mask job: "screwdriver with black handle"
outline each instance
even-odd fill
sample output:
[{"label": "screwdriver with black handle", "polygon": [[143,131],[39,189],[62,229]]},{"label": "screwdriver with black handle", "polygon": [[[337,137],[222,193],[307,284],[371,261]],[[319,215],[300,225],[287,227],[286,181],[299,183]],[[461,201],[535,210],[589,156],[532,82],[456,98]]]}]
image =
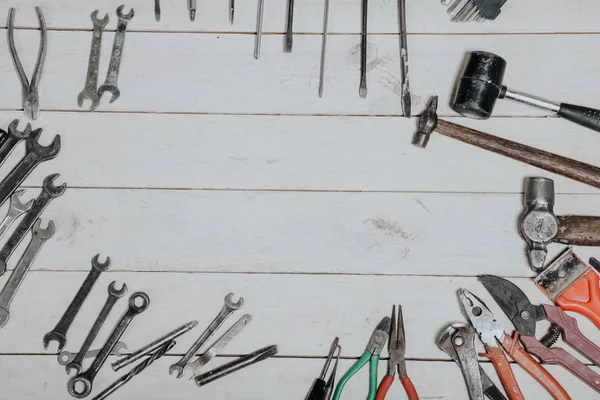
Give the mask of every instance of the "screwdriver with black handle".
[{"label": "screwdriver with black handle", "polygon": [[[310,390],[305,399],[306,400],[330,400],[332,396],[335,383],[335,378],[337,370],[341,348],[338,343],[340,339],[336,337],[332,344],[325,364],[319,377],[314,382]],[[325,380],[329,368],[334,357],[337,357],[331,373],[329,379]],[[337,356],[334,355],[337,351]]]}]

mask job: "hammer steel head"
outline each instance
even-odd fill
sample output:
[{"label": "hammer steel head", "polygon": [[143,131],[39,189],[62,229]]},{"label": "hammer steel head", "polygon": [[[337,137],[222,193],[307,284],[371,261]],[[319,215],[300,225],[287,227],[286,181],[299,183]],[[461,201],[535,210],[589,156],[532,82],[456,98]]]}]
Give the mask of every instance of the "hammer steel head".
[{"label": "hammer steel head", "polygon": [[451,106],[454,111],[466,117],[477,119],[488,119],[491,115],[497,99],[503,96],[504,88],[502,84],[506,67],[506,61],[501,57],[492,53],[479,51],[475,51],[470,53],[466,64],[457,86],[455,96]]},{"label": "hammer steel head", "polygon": [[427,107],[422,114],[419,120],[418,125],[418,130],[415,134],[413,138],[412,144],[417,147],[424,148],[427,146],[430,136],[436,128],[438,120],[437,114],[438,100],[438,96],[433,96],[430,101]]},{"label": "hammer steel head", "polygon": [[558,222],[553,210],[554,202],[554,183],[552,179],[537,177],[533,177],[525,179],[525,209],[522,215],[519,228],[522,236],[529,245],[528,254],[531,266],[536,270],[543,269],[547,253],[547,245],[555,240],[558,233]]}]

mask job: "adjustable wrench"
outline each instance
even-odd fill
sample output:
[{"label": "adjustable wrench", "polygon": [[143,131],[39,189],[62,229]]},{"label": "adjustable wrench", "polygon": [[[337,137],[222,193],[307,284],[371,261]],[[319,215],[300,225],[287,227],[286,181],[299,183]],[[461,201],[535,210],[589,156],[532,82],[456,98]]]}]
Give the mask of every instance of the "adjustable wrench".
[{"label": "adjustable wrench", "polygon": [[[113,349],[135,316],[146,310],[149,306],[150,300],[147,294],[142,292],[136,292],[129,298],[129,309],[122,317],[107,340],[99,353],[88,370],[79,374],[71,379],[68,384],[69,393],[74,397],[80,399],[88,396],[91,392],[94,379],[97,374],[111,353]],[[135,304],[139,298],[143,302],[139,305]]]},{"label": "adjustable wrench", "polygon": [[[58,354],[57,360],[60,365],[65,366],[72,361],[78,356],[78,353],[72,353],[67,351],[63,351]],[[124,356],[123,350],[127,350],[126,344],[122,342],[118,342],[112,350],[111,355],[120,356]],[[90,358],[94,358],[100,353],[100,348],[95,350],[89,350],[83,358],[86,359]]]},{"label": "adjustable wrench", "polygon": [[68,363],[65,367],[67,374],[70,374],[71,370],[75,369],[78,375],[82,369],[82,364],[85,357],[109,314],[116,303],[121,297],[125,296],[128,290],[126,284],[123,284],[122,289],[117,289],[115,280],[108,287],[108,297],[101,311],[89,332],[80,349],[75,359]]},{"label": "adjustable wrench", "polygon": [[67,341],[66,336],[67,332],[85,300],[89,294],[93,286],[101,273],[110,267],[110,257],[107,257],[104,263],[99,263],[99,253],[92,260],[92,268],[91,270],[62,317],[53,330],[44,335],[43,340],[43,345],[46,350],[50,341],[58,341],[58,352],[62,351],[65,346]]},{"label": "adjustable wrench", "polygon": [[230,293],[225,298],[225,303],[221,310],[217,316],[197,340],[190,348],[186,354],[176,363],[170,366],[169,371],[171,375],[175,372],[177,373],[177,378],[181,378],[184,374],[185,368],[200,349],[214,334],[218,329],[233,312],[239,309],[243,306],[244,302],[243,298],[240,298],[235,304],[232,300],[234,294]]},{"label": "adjustable wrench", "polygon": [[109,23],[109,17],[107,13],[103,19],[98,19],[97,16],[100,10],[94,10],[91,15],[91,19],[93,23],[93,35],[90,52],[86,80],[84,88],[79,94],[77,98],[78,107],[82,108],[84,100],[90,100],[91,102],[90,111],[96,110],[100,103],[97,90],[98,78],[98,73],[100,60],[102,39],[102,35],[104,28]]},{"label": "adjustable wrench", "polygon": [[42,162],[53,159],[58,155],[61,147],[60,135],[56,135],[49,146],[41,146],[38,141],[43,129],[35,129],[30,135],[26,141],[26,151],[24,156],[10,172],[6,176],[0,183],[0,207],[8,199],[33,170],[36,166]]},{"label": "adjustable wrench", "polygon": [[9,258],[28,232],[35,221],[42,213],[46,207],[53,199],[62,195],[66,189],[66,184],[57,187],[52,183],[60,174],[52,174],[45,178],[42,186],[42,190],[40,194],[35,200],[29,211],[15,229],[0,251],[0,275],[2,275],[6,269],[7,262]]},{"label": "adjustable wrench", "polygon": [[117,29],[115,34],[112,52],[107,74],[105,82],[98,89],[98,98],[101,98],[104,92],[108,91],[112,93],[112,97],[109,103],[112,103],[118,99],[120,95],[120,91],[117,84],[121,61],[124,47],[125,37],[128,22],[134,17],[134,11],[132,8],[128,14],[123,14],[122,11],[125,5],[120,5],[117,10],[118,22]]},{"label": "adjustable wrench", "polygon": [[19,119],[14,119],[9,125],[8,129],[8,133],[3,131],[3,138],[0,145],[0,166],[3,164],[18,144],[29,137],[31,133],[31,125],[27,124],[24,131],[19,131],[17,128],[19,123]]},{"label": "adjustable wrench", "polygon": [[49,220],[47,228],[43,229],[40,227],[41,221],[39,218],[35,223],[32,229],[32,236],[30,242],[5,285],[0,293],[0,328],[2,328],[8,321],[10,315],[9,310],[10,305],[16,293],[45,241],[53,237],[55,230],[55,226],[53,220]]},{"label": "adjustable wrench", "polygon": [[[28,202],[24,204],[20,201],[20,196],[26,191],[23,189],[19,189],[11,196],[9,209],[5,217],[0,224],[0,238],[2,238],[4,234],[7,230],[18,217],[30,209],[34,201],[33,199]],[[4,270],[0,270],[0,277],[5,271],[5,267]]]}]

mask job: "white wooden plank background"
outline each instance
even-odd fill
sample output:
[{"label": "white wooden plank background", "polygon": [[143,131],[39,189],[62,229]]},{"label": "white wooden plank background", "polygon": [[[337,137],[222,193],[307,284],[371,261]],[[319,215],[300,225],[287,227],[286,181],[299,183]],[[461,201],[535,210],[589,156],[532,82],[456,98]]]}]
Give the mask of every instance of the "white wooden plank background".
[{"label": "white wooden plank background", "polygon": [[[442,137],[433,137],[427,151],[409,145],[416,121],[400,117],[397,2],[389,0],[369,1],[369,97],[358,98],[360,0],[332,0],[325,97],[317,98],[323,0],[296,2],[294,52],[284,55],[285,0],[265,0],[265,32],[261,60],[253,60],[256,1],[236,1],[236,23],[229,27],[226,1],[199,1],[198,21],[190,23],[184,0],[162,0],[163,22],[154,22],[152,0],[129,2],[137,14],[129,26],[120,82],[122,97],[110,106],[106,99],[94,114],[78,108],[75,100],[84,83],[91,36],[90,13],[100,5],[90,2],[22,1],[18,4],[16,42],[27,71],[32,70],[39,36],[33,6],[42,5],[49,27],[49,52],[40,90],[42,114],[34,126],[44,127],[43,144],[59,133],[64,142],[60,157],[39,167],[26,181],[28,199],[36,196],[44,176],[58,171],[71,188],[51,204],[43,217],[56,221],[57,237],[47,243],[13,303],[10,323],[0,331],[0,398],[39,399],[70,398],[64,389],[68,378],[56,361],[55,348],[43,352],[40,339],[59,319],[88,270],[90,258],[97,253],[113,257],[111,272],[104,274],[71,330],[67,349],[76,352],[105,299],[109,281],[126,281],[131,291],[146,290],[153,300],[150,309],[136,320],[123,339],[132,350],[188,320],[197,319],[201,326],[182,339],[171,353],[113,397],[127,399],[261,399],[302,398],[319,371],[332,338],[339,335],[344,349],[340,375],[362,351],[375,324],[396,303],[403,303],[408,345],[408,369],[422,399],[465,399],[467,395],[459,370],[435,345],[436,334],[448,323],[462,320],[455,292],[461,286],[480,294],[508,329],[511,325],[474,277],[485,272],[510,277],[536,302],[546,301],[533,284],[515,224],[520,213],[523,177],[542,174],[556,180],[558,214],[598,214],[598,190]],[[452,24],[439,0],[407,0],[414,113],[419,113],[432,93],[440,94],[440,113],[456,122],[597,165],[599,135],[522,105],[499,102],[491,121],[474,121],[456,117],[447,104],[464,54],[477,48],[497,52],[509,61],[505,84],[551,99],[598,107],[600,58],[593,56],[600,43],[596,18],[600,7],[594,0],[546,0],[508,1],[496,23]],[[242,295],[254,320],[214,364],[269,344],[280,345],[279,357],[201,389],[168,375],[167,366],[183,352],[219,310],[225,293]],[[0,127],[20,117],[20,89],[4,39],[0,43]],[[107,68],[116,21],[114,10],[122,1],[104,1],[99,11],[112,17],[104,37],[100,81]],[[576,400],[597,398],[597,394],[560,368],[548,367]],[[548,394],[516,365],[515,371],[527,398],[546,399]],[[368,386],[365,370],[349,383],[343,400],[363,400]],[[579,318],[583,333],[600,343],[600,331],[585,319]],[[122,300],[99,336],[105,338],[126,306]],[[102,389],[119,375],[105,368],[95,386]],[[0,171],[5,174],[25,151],[20,147]],[[583,257],[598,256],[597,249],[576,249]],[[17,3],[0,1],[0,17]],[[398,384],[387,398],[405,398]],[[492,367],[484,361],[484,368],[497,380]]]}]

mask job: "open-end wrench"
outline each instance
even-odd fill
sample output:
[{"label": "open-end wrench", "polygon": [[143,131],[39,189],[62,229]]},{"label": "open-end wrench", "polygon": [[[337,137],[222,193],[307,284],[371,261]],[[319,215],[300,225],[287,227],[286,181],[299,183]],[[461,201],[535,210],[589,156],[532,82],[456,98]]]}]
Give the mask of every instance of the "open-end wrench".
[{"label": "open-end wrench", "polygon": [[98,19],[97,16],[100,10],[94,10],[91,15],[91,19],[93,23],[93,35],[89,57],[87,74],[84,88],[79,94],[77,98],[78,107],[82,108],[84,100],[90,100],[91,102],[90,111],[96,110],[100,103],[97,90],[98,80],[98,75],[101,51],[102,35],[104,28],[109,23],[109,17],[107,13],[103,19]]},{"label": "open-end wrench", "polygon": [[232,300],[234,294],[230,293],[225,298],[224,305],[218,315],[190,348],[186,354],[176,363],[170,366],[169,371],[171,375],[175,372],[177,373],[177,378],[181,378],[184,374],[185,368],[200,349],[214,334],[217,330],[233,312],[239,309],[243,306],[244,302],[243,298],[240,298],[235,304]]},{"label": "open-end wrench", "polygon": [[207,350],[193,362],[187,366],[193,371],[193,375],[196,376],[200,374],[203,367],[217,355],[227,344],[251,322],[252,318],[250,314],[245,314]]},{"label": "open-end wrench", "polygon": [[0,328],[2,328],[8,321],[10,315],[9,310],[10,305],[16,293],[45,241],[53,237],[55,230],[54,222],[50,220],[46,229],[41,229],[41,221],[39,218],[35,223],[32,229],[32,235],[31,240],[8,280],[0,293]]},{"label": "open-end wrench", "polygon": [[54,199],[62,195],[66,189],[66,183],[56,187],[53,182],[60,174],[51,174],[44,179],[41,193],[35,200],[29,211],[15,229],[0,251],[0,275],[2,275],[6,269],[8,259],[27,234],[33,224],[42,213],[48,204]]},{"label": "open-end wrench", "polygon": [[[57,360],[60,365],[65,366],[75,359],[78,355],[78,353],[72,353],[67,351],[63,351],[58,354]],[[126,344],[122,342],[118,342],[113,349],[110,355],[119,356],[123,356],[125,355],[123,351],[128,349],[127,348]],[[84,359],[95,358],[99,353],[101,349],[87,351]]]},{"label": "open-end wrench", "polygon": [[[30,209],[34,201],[33,199],[28,202],[24,204],[20,201],[20,196],[26,191],[23,189],[19,189],[11,196],[9,209],[6,215],[0,224],[0,238],[2,238],[4,234],[7,230],[18,217]],[[0,268],[0,276],[4,274],[6,268]]]},{"label": "open-end wrench", "polygon": [[76,369],[76,374],[80,373],[83,367],[82,366],[83,361],[93,342],[97,336],[107,317],[118,300],[126,294],[128,290],[126,284],[123,284],[121,289],[118,289],[116,285],[116,281],[113,281],[108,287],[108,297],[101,311],[89,332],[80,349],[75,359],[68,363],[65,367],[67,374],[70,374],[72,369]]},{"label": "open-end wrench", "polygon": [[[94,379],[97,374],[109,356],[115,346],[135,316],[146,310],[149,306],[150,300],[147,294],[142,292],[136,292],[129,298],[129,308],[118,323],[88,370],[79,374],[71,379],[68,384],[69,393],[74,397],[79,399],[86,397],[91,393]],[[141,300],[141,304],[136,304],[137,300]]]},{"label": "open-end wrench", "polygon": [[21,131],[17,129],[19,123],[19,119],[14,119],[9,125],[7,133],[3,131],[2,139],[0,146],[0,166],[3,164],[18,144],[29,137],[31,133],[31,125],[27,124],[24,131]]},{"label": "open-end wrench", "polygon": [[35,129],[26,141],[26,151],[24,156],[10,172],[5,177],[0,183],[0,206],[6,202],[6,201],[34,169],[39,163],[55,158],[60,151],[61,145],[60,135],[56,135],[49,146],[41,146],[38,141],[43,129]]},{"label": "open-end wrench", "polygon": [[117,100],[120,95],[120,91],[118,87],[118,79],[125,39],[125,36],[128,22],[134,17],[134,11],[132,8],[128,14],[123,14],[124,5],[120,5],[117,9],[118,24],[114,39],[113,47],[111,57],[105,82],[98,89],[98,98],[101,98],[105,91],[109,91],[112,95],[110,102],[111,103]]},{"label": "open-end wrench", "polygon": [[58,352],[63,350],[67,342],[66,335],[69,328],[91,290],[101,273],[110,267],[110,257],[107,257],[104,263],[99,263],[99,253],[93,257],[91,262],[92,268],[77,293],[60,320],[54,329],[43,336],[43,345],[46,350],[50,341],[58,341]]}]

